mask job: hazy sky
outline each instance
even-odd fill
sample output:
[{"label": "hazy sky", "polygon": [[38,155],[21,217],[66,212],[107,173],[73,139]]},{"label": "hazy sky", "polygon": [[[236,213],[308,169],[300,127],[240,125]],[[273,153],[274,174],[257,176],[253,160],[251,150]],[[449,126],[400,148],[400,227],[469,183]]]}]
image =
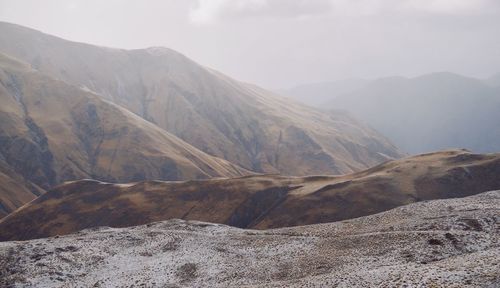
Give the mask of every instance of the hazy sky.
[{"label": "hazy sky", "polygon": [[237,79],[255,83],[268,88],[284,88],[303,83],[332,80],[352,77],[371,78],[394,75],[414,76],[428,72],[451,71],[478,77],[485,77],[500,71],[500,0],[106,0],[0,0],[0,20],[20,24],[68,39],[106,46],[125,48],[142,48],[150,46],[165,46],[176,50],[202,64],[216,69]]}]

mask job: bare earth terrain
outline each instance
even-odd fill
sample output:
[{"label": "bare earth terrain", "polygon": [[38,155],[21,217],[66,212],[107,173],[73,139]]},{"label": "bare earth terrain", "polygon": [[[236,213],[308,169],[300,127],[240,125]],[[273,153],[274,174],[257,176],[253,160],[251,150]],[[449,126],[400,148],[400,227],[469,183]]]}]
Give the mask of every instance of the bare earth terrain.
[{"label": "bare earth terrain", "polygon": [[351,287],[382,287],[401,286],[424,287],[498,287],[500,283],[500,190],[463,198],[427,201],[404,206],[379,214],[340,222],[264,231],[240,229],[222,225],[180,220],[173,220],[129,228],[98,228],[60,237],[19,242],[0,242],[0,285],[19,287],[35,285],[39,287],[178,287],[182,286],[205,287],[245,286],[260,287],[322,287],[326,286]]}]

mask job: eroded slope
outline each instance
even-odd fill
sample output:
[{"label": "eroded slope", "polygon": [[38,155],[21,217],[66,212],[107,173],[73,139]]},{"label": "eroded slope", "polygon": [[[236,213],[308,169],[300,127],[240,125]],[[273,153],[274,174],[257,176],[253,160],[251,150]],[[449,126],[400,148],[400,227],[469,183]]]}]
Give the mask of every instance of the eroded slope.
[{"label": "eroded slope", "polygon": [[[0,160],[6,168],[22,176],[26,180],[44,189],[48,189],[64,181],[89,178],[115,182],[124,182],[150,179],[179,180],[207,178],[220,176],[231,177],[245,175],[247,171],[222,159],[208,155],[162,129],[128,111],[93,94],[42,74],[25,64],[0,53]],[[23,194],[21,188],[19,194]]]},{"label": "eroded slope", "polygon": [[0,22],[0,51],[27,62],[34,68],[52,77],[92,91],[101,97],[117,104],[168,131],[201,150],[253,171],[291,175],[330,174],[343,174],[361,170],[402,155],[388,140],[378,133],[341,112],[326,113],[294,103],[255,86],[240,82],[198,64],[177,52],[166,48],[155,48],[134,50],[112,49],[68,41],[17,25]]}]

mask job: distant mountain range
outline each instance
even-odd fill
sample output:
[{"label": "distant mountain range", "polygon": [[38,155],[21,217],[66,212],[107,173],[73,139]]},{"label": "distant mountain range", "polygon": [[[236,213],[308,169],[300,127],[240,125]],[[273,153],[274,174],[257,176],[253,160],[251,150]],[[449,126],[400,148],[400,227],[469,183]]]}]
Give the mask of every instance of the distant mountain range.
[{"label": "distant mountain range", "polygon": [[[359,82],[353,81],[347,83],[355,83],[342,91],[342,82],[335,82],[328,84],[302,86],[285,93],[292,94],[301,91],[292,98],[300,99],[305,103],[325,109],[345,109],[386,136],[405,152],[413,154],[452,148],[465,148],[480,153],[500,151],[500,75],[494,76],[486,80],[481,80],[450,73],[435,73],[413,78],[395,77],[379,79],[367,82],[363,81]],[[314,100],[315,95],[321,95],[321,104]]]},{"label": "distant mountain range", "polygon": [[494,87],[500,88],[500,73],[498,73],[494,75],[485,80],[485,84],[486,83],[491,86]]},{"label": "distant mountain range", "polygon": [[330,102],[337,97],[351,93],[361,88],[370,83],[370,80],[353,78],[329,82],[322,82],[299,85],[289,89],[285,89],[277,90],[276,92],[292,99],[311,106],[324,109],[325,105],[329,105]]}]

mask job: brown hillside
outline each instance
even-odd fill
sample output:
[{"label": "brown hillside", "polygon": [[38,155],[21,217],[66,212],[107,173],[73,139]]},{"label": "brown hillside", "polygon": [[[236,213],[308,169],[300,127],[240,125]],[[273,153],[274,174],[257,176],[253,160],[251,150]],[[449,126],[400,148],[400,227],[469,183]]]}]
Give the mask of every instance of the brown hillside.
[{"label": "brown hillside", "polygon": [[0,219],[15,210],[19,207],[32,200],[43,193],[45,193],[45,190],[28,181],[21,175],[13,171],[7,164],[0,160]]},{"label": "brown hillside", "polygon": [[29,63],[35,69],[52,77],[92,91],[96,94],[125,108],[168,131],[201,150],[229,161],[247,169],[259,172],[301,176],[315,174],[343,174],[361,170],[402,155],[388,140],[375,131],[340,112],[326,113],[297,104],[258,87],[237,81],[200,65],[172,50],[165,48],[154,48],[134,50],[112,49],[68,41],[13,24],[0,23],[0,51]]},{"label": "brown hillside", "polygon": [[[59,80],[52,79],[5,55],[0,54],[0,126],[0,158],[7,169],[43,189],[47,189],[64,181],[88,178],[114,182],[125,182],[152,179],[177,180],[196,179],[215,177],[233,177],[248,174],[247,171],[222,159],[211,156],[197,149],[171,134],[132,113],[93,94]],[[4,201],[7,189],[14,190],[3,185],[13,181],[1,180],[0,205],[17,206],[31,200],[22,189],[18,189],[19,199]]]},{"label": "brown hillside", "polygon": [[66,234],[86,228],[101,226],[123,227],[176,218],[222,223],[238,227],[261,229],[329,222],[363,216],[383,211],[406,204],[423,200],[460,197],[500,188],[500,154],[480,155],[461,150],[454,150],[421,155],[389,162],[359,173],[336,177],[321,176],[313,177],[249,176],[232,179],[220,179],[180,182],[169,182],[153,181],[125,184],[108,184],[96,181],[76,181],[59,186],[1,220],[0,225],[1,240],[18,240],[45,237],[60,234]]}]

